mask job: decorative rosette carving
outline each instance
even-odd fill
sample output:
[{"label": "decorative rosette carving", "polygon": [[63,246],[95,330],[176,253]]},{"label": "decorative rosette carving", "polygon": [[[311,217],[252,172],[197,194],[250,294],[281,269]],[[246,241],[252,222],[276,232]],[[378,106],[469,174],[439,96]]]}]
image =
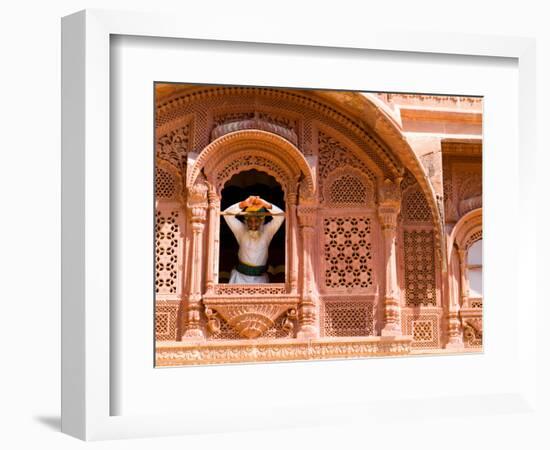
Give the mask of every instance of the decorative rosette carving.
[{"label": "decorative rosette carving", "polygon": [[[219,325],[218,315],[241,336],[247,339],[253,339],[260,336],[275,325],[275,321],[282,315],[292,310],[289,317],[294,318],[298,303],[298,297],[285,294],[283,285],[276,285],[272,287],[270,284],[246,285],[237,285],[233,284],[225,286],[218,285],[213,294],[205,295],[203,299],[209,321],[209,326],[211,330],[217,329]],[[252,288],[248,292],[247,287]]]}]

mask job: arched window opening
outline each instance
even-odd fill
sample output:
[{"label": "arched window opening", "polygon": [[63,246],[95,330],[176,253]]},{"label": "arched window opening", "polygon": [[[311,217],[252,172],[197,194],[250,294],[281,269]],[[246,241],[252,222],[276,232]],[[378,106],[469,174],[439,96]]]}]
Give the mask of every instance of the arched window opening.
[{"label": "arched window opening", "polygon": [[[232,206],[252,196],[257,196],[280,209],[284,212],[279,214],[283,216],[286,209],[284,192],[275,178],[263,172],[253,169],[235,174],[225,185],[221,193],[221,209],[222,213]],[[232,271],[240,267],[246,269],[247,261],[239,261],[239,245],[234,232],[228,225],[228,221],[221,219],[220,225],[219,276],[218,283],[230,283]],[[284,221],[272,237],[268,247],[268,257],[265,270],[264,282],[275,283],[285,283],[285,264],[286,250],[285,225]],[[233,220],[238,219],[242,225],[247,226],[242,216],[227,215]],[[267,226],[275,219],[267,215],[262,226]]]},{"label": "arched window opening", "polygon": [[481,299],[483,294],[482,285],[482,238],[470,246],[467,255],[467,276],[469,291],[468,295],[470,299]]}]

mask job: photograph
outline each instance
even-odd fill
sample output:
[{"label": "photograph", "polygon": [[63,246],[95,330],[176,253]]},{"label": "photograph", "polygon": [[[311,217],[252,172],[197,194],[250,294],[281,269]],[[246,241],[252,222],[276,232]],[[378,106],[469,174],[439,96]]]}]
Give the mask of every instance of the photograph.
[{"label": "photograph", "polygon": [[156,367],[171,366],[391,356],[429,353],[450,354],[481,351],[483,338],[482,255],[482,132],[483,98],[473,97],[169,83],[155,83],[155,331]]},{"label": "photograph", "polygon": [[155,183],[155,277],[155,367],[406,356],[420,354],[451,355],[483,352],[482,151],[483,98],[478,96],[324,90],[273,87],[193,84],[159,81],[154,83]]}]

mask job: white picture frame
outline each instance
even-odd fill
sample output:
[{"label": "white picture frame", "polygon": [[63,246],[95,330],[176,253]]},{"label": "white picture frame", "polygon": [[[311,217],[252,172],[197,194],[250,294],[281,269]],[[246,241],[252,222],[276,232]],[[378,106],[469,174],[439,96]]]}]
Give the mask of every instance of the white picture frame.
[{"label": "white picture frame", "polygon": [[[537,354],[528,343],[535,340],[536,330],[527,316],[527,311],[535,311],[537,298],[532,277],[536,252],[536,236],[528,231],[528,224],[536,221],[534,188],[528,177],[535,169],[535,40],[525,38],[454,35],[442,33],[398,34],[378,30],[343,33],[329,37],[323,33],[303,35],[297,29],[274,34],[223,25],[214,30],[202,28],[200,23],[187,22],[184,28],[178,18],[169,15],[87,10],[64,18],[62,24],[63,75],[62,96],[62,173],[62,431],[85,440],[157,436],[216,431],[250,430],[275,427],[338,423],[359,423],[379,416],[390,423],[399,422],[408,417],[433,417],[434,408],[444,417],[456,417],[467,422],[473,415],[497,417],[505,412],[514,415],[514,420],[535,423],[542,418],[543,405],[537,404]],[[282,44],[277,51],[284,52],[296,46],[330,52],[334,55],[352,49],[415,54],[454,55],[458,56],[506,58],[517,61],[519,78],[518,105],[519,116],[517,156],[520,160],[517,190],[517,211],[525,220],[518,224],[522,238],[513,249],[520,260],[534,262],[518,266],[516,286],[522,286],[522,311],[517,316],[517,346],[518,376],[499,392],[449,396],[396,397],[385,400],[316,404],[308,400],[305,404],[285,406],[284,399],[270,410],[267,406],[254,415],[247,414],[244,407],[238,407],[234,418],[224,421],[223,416],[212,414],[204,421],[206,410],[194,399],[179,412],[149,414],[145,411],[113,414],[115,390],[123,388],[113,379],[112,362],[121,355],[113,351],[111,337],[118,333],[110,300],[115,290],[111,276],[111,187],[117,183],[117,174],[112,172],[110,148],[112,142],[110,111],[112,105],[111,78],[111,39],[113,35],[243,43],[241,45]],[[294,366],[311,376],[319,366]],[[487,426],[499,430],[499,420],[486,420]],[[364,370],[362,366],[351,361],[344,367]],[[183,371],[180,378],[190,377],[193,372]],[[261,369],[248,367],[258,375]],[[486,353],[492,351],[488,341]]]}]

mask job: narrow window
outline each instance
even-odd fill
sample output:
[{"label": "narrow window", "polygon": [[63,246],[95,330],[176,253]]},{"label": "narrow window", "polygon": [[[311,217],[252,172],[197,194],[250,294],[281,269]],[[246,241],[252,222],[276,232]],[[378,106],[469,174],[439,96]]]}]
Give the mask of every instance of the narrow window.
[{"label": "narrow window", "polygon": [[467,256],[467,275],[469,290],[469,297],[472,299],[481,299],[483,294],[482,285],[482,241],[481,239],[477,241],[469,248]]}]

